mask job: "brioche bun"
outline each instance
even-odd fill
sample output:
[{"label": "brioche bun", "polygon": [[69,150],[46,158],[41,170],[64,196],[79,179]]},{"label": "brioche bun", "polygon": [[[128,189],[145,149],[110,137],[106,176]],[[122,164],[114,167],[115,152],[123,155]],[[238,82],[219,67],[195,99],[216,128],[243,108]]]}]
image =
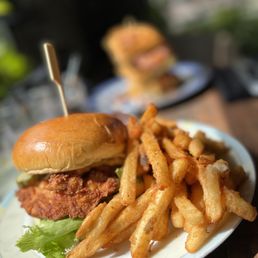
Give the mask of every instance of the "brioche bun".
[{"label": "brioche bun", "polygon": [[87,113],[83,114],[73,114],[66,117],[60,117],[42,122],[28,129],[20,136],[13,149],[13,162],[18,170],[32,174],[42,174],[55,173],[90,168],[99,165],[104,165],[109,164],[116,165],[121,164],[123,158],[127,136],[127,132],[126,128],[121,121],[111,116],[104,114]]},{"label": "brioche bun", "polygon": [[130,62],[132,58],[139,54],[163,43],[166,41],[162,34],[154,27],[147,23],[134,22],[136,23],[125,24],[117,26],[113,28],[109,31],[104,39],[103,43],[104,47],[116,63],[120,63]]}]

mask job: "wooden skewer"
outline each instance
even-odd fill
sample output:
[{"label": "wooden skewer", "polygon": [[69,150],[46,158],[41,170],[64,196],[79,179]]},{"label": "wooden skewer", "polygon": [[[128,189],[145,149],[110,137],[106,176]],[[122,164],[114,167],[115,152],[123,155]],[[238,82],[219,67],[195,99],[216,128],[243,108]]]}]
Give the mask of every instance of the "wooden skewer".
[{"label": "wooden skewer", "polygon": [[60,72],[56,54],[55,50],[53,45],[49,43],[44,43],[43,46],[49,72],[50,79],[54,82],[58,89],[61,101],[64,114],[64,116],[68,117],[68,113],[67,106],[64,94],[63,86],[62,85]]}]

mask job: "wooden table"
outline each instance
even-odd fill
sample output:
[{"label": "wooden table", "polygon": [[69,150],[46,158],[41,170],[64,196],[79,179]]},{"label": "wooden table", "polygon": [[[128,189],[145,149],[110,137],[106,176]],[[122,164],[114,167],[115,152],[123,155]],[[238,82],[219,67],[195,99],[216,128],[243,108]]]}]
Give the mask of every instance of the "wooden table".
[{"label": "wooden table", "polygon": [[[186,102],[175,107],[170,108],[160,112],[162,116],[175,119],[188,119],[206,123],[232,135],[245,145],[252,155],[257,169],[258,167],[258,99],[248,99],[232,102],[225,102],[218,91],[213,88],[211,88],[198,96]],[[211,254],[206,257],[208,258],[248,258],[254,257],[257,252],[258,254],[258,219],[252,223],[244,221],[241,224],[229,238]],[[258,208],[258,191],[256,191],[253,203]]]}]

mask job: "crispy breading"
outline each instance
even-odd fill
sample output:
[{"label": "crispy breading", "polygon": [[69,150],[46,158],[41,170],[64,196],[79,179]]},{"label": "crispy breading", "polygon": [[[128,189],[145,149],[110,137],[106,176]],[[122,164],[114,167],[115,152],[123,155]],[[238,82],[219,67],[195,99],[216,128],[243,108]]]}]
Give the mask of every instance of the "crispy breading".
[{"label": "crispy breading", "polygon": [[43,219],[59,220],[66,217],[75,218],[83,218],[104,198],[117,191],[119,183],[117,178],[114,177],[100,171],[92,171],[94,172],[87,173],[86,176],[80,176],[75,174],[63,173],[54,174],[43,180],[37,185],[22,188],[16,193],[22,207],[32,216]]}]

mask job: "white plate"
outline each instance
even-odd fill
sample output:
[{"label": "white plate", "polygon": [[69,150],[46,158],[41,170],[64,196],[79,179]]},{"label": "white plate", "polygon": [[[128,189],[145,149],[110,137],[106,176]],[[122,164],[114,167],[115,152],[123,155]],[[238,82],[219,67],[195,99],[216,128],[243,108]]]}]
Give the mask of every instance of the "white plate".
[{"label": "white plate", "polygon": [[88,100],[88,109],[92,111],[104,112],[109,113],[118,111],[123,113],[136,114],[143,112],[145,108],[150,102],[155,104],[158,108],[162,108],[177,104],[195,95],[207,87],[212,75],[211,70],[207,67],[197,62],[183,61],[179,61],[171,68],[171,72],[183,80],[183,83],[178,87],[169,91],[164,95],[151,96],[147,95],[142,95],[137,98],[130,98],[126,94],[128,87],[127,81],[119,77],[116,77],[105,81],[96,86],[93,93]]},{"label": "white plate", "polygon": [[[186,234],[178,230],[173,232],[171,235],[153,248],[152,257],[159,258],[198,258],[205,257],[229,237],[241,221],[241,219],[233,215],[232,214],[225,222],[217,233],[197,252],[193,254],[188,254],[184,247],[186,236]],[[15,246],[16,240],[21,236],[23,231],[22,225],[26,220],[26,224],[30,223],[29,217],[25,214],[24,210],[19,208],[19,205],[15,198],[10,198],[10,192],[2,203],[5,210],[2,214],[0,212],[0,253],[3,258],[17,257],[18,258],[29,258],[38,257],[38,255],[32,252],[22,254]],[[230,136],[216,129],[200,123],[185,121],[179,121],[178,123],[180,127],[191,133],[201,130],[203,131],[211,138],[224,141],[230,149],[230,154],[237,164],[241,164],[244,168],[248,175],[248,179],[243,184],[240,189],[241,194],[246,200],[251,201],[255,190],[256,177],[254,165],[248,152],[242,144]],[[130,256],[128,244],[118,246],[114,249],[100,251],[95,257],[112,257],[129,258]]]}]

